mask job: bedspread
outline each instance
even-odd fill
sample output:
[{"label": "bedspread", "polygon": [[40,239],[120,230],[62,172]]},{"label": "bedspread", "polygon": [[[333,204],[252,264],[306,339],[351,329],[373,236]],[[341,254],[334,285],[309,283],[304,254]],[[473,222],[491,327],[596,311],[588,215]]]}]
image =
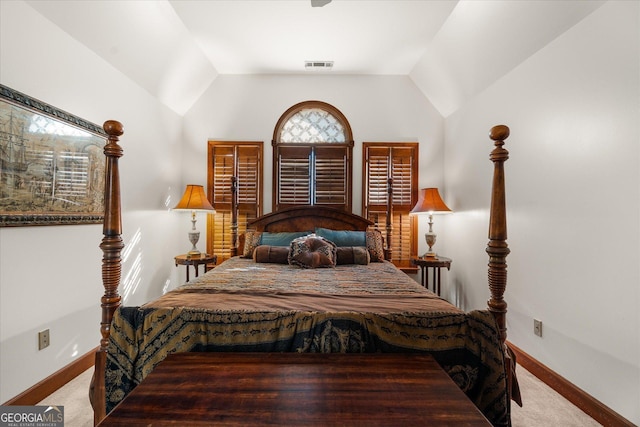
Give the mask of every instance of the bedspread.
[{"label": "bedspread", "polygon": [[[170,353],[190,351],[267,352],[429,352],[456,383],[494,425],[509,425],[509,406],[502,350],[493,316],[486,310],[465,313],[422,288],[404,274],[397,275],[395,267],[382,263],[374,267],[377,279],[367,285],[360,276],[365,273],[354,266],[332,269],[321,269],[339,277],[320,286],[316,278],[312,279],[320,270],[299,269],[292,274],[283,273],[289,266],[271,268],[245,260],[232,259],[203,276],[142,307],[119,307],[112,322],[106,373],[107,411],[111,410]],[[227,278],[233,269],[240,273]]]}]

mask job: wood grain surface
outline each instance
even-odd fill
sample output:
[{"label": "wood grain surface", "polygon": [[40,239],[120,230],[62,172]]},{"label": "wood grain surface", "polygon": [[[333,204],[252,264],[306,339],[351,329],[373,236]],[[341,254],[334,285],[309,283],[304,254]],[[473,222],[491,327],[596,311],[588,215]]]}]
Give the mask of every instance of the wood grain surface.
[{"label": "wood grain surface", "polygon": [[410,426],[486,426],[490,424],[473,404],[429,355],[409,354],[308,354],[286,353],[177,353],[169,356],[103,420],[100,426],[226,425],[235,426],[277,425],[282,426],[355,426],[359,425]]}]

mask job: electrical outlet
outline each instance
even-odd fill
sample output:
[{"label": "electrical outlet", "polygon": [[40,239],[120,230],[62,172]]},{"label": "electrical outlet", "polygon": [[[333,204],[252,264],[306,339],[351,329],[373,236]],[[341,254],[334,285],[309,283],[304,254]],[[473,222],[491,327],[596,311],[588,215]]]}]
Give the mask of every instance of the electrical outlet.
[{"label": "electrical outlet", "polygon": [[534,334],[537,336],[542,337],[542,321],[537,319],[534,319]]},{"label": "electrical outlet", "polygon": [[49,328],[45,330],[38,333],[38,344],[39,350],[42,350],[50,345],[50,333]]}]

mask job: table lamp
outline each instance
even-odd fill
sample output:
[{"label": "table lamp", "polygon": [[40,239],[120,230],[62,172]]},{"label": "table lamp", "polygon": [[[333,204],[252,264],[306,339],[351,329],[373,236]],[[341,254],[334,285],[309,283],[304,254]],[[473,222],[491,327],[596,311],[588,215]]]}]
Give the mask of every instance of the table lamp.
[{"label": "table lamp", "polygon": [[425,188],[420,190],[419,198],[417,203],[411,211],[410,214],[429,214],[429,229],[425,236],[427,244],[429,248],[423,257],[436,257],[437,255],[433,250],[436,240],[436,235],[433,231],[433,214],[441,214],[453,212],[446,206],[440,195],[437,188]]},{"label": "table lamp", "polygon": [[194,256],[198,256],[201,254],[196,245],[199,240],[200,232],[196,230],[196,211],[209,211],[209,213],[215,213],[215,210],[206,197],[203,186],[191,184],[187,185],[184,193],[180,201],[174,208],[174,210],[191,210],[192,214],[192,230],[188,233],[189,239],[193,246],[187,255]]}]

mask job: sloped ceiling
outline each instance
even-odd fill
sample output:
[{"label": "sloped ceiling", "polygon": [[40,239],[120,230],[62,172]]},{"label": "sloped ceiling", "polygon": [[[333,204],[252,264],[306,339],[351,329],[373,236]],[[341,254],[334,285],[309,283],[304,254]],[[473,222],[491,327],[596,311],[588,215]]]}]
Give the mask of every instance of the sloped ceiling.
[{"label": "sloped ceiling", "polygon": [[[476,0],[446,1],[424,0],[334,0],[322,7],[312,7],[310,0],[129,0],[125,1],[27,0],[28,4],[182,116],[191,107],[219,74],[304,74],[311,73],[409,75],[439,111],[446,116],[603,4],[605,1]],[[335,61],[332,71],[309,71],[304,68],[304,61]]]}]

